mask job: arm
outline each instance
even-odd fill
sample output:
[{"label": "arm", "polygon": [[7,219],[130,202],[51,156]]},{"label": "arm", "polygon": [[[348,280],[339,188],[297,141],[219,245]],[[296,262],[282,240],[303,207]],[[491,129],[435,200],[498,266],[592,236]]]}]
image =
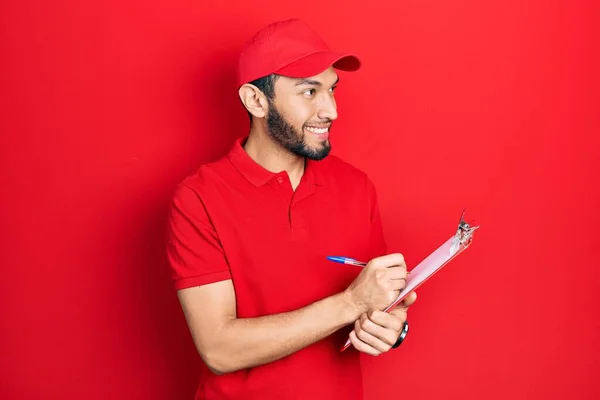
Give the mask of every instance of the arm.
[{"label": "arm", "polygon": [[187,322],[199,353],[207,365],[214,373],[221,374],[268,363],[284,357],[328,336],[337,330],[357,320],[362,313],[374,308],[382,309],[391,303],[405,285],[406,269],[402,255],[393,254],[371,260],[358,276],[345,291],[316,302],[295,311],[255,318],[238,319],[236,315],[235,294],[231,280],[180,290],[178,293]]},{"label": "arm", "polygon": [[282,358],[326,337],[346,325],[350,324],[359,318],[360,310],[354,306],[348,293],[341,293],[324,299],[294,311],[255,318],[236,318],[235,294],[231,279],[207,285],[180,290],[178,294],[189,327],[198,351],[206,364],[214,373],[221,374],[268,363]]}]

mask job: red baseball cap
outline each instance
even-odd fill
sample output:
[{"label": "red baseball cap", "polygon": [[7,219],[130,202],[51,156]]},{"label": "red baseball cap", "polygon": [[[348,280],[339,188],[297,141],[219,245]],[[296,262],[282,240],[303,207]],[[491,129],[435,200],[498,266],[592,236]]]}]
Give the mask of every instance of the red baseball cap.
[{"label": "red baseball cap", "polygon": [[294,78],[304,78],[316,75],[324,71],[331,66],[337,69],[347,71],[354,71],[360,68],[361,62],[355,55],[348,53],[331,51],[324,41],[302,20],[295,18],[269,24],[254,35],[251,39],[246,42],[239,59],[238,74],[238,86],[272,74],[276,74]]}]

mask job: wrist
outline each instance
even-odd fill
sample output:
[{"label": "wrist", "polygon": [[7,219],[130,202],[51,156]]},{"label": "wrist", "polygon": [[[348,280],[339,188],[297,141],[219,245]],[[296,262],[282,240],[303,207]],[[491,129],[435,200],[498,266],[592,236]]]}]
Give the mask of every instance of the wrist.
[{"label": "wrist", "polygon": [[352,295],[352,291],[346,290],[339,294],[339,295],[345,321],[347,324],[352,323],[358,319],[359,319],[361,314],[365,312],[360,306],[356,304],[355,300]]},{"label": "wrist", "polygon": [[408,322],[406,321],[405,321],[401,332],[397,340],[393,346],[392,345],[392,349],[394,349],[400,346],[404,340],[408,332],[409,328]]}]

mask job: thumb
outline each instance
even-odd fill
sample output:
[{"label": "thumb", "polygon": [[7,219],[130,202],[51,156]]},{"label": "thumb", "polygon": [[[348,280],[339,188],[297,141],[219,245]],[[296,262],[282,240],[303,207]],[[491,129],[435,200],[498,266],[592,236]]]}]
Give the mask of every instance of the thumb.
[{"label": "thumb", "polygon": [[414,292],[409,293],[409,295],[400,303],[403,305],[407,308],[408,307],[415,303],[417,296],[416,292],[412,291]]}]

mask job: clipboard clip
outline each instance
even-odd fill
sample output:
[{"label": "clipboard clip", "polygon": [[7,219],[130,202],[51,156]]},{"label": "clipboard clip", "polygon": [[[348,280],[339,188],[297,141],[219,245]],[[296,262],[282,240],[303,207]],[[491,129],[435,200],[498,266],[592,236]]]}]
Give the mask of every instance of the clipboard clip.
[{"label": "clipboard clip", "polygon": [[455,232],[450,250],[451,254],[455,254],[460,248],[460,250],[464,249],[470,245],[472,241],[474,231],[481,226],[472,226],[464,220],[464,216],[466,212],[466,209],[464,209],[461,216],[456,233]]}]

